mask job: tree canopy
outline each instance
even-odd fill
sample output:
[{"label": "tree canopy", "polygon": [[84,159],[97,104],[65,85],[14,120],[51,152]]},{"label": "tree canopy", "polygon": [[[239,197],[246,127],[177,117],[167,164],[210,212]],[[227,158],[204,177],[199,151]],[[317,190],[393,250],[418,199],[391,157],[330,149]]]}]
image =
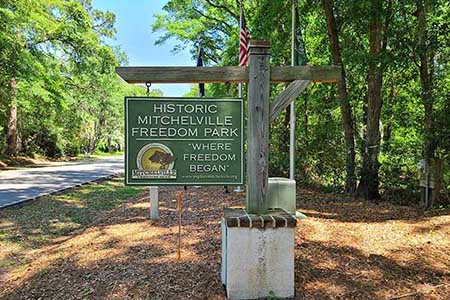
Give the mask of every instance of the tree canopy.
[{"label": "tree canopy", "polygon": [[[430,166],[438,162],[443,166],[444,191],[449,188],[450,167],[450,4],[446,0],[359,1],[338,0],[257,0],[241,2],[252,38],[270,40],[272,65],[289,65],[291,57],[291,6],[294,1],[300,16],[297,24],[303,37],[309,65],[342,65],[342,81],[333,85],[313,84],[296,101],[296,172],[298,181],[305,184],[317,184],[328,190],[355,193],[375,201],[383,197],[414,198],[419,186],[420,160]],[[126,63],[126,55],[118,48],[113,47],[104,42],[115,36],[115,14],[95,9],[90,0],[0,0],[0,150],[4,155],[39,154],[50,156],[74,155],[99,149],[119,149],[123,143],[123,125],[117,121],[123,119],[123,95],[144,95],[144,87],[127,85],[114,74],[114,66]],[[175,51],[188,48],[195,57],[201,44],[206,65],[238,65],[240,0],[169,0],[150,28],[159,36],[157,45],[176,39]],[[270,171],[272,176],[288,176],[289,110],[271,124]],[[207,96],[237,96],[237,86],[232,84],[207,84]],[[271,86],[272,100],[284,87],[283,83]],[[194,86],[191,95],[197,94]]]},{"label": "tree canopy", "polygon": [[[319,184],[331,190],[353,192],[376,201],[380,198],[380,192],[387,197],[410,198],[418,190],[419,172],[418,162],[422,159],[444,161],[447,188],[450,180],[449,116],[450,107],[449,46],[450,4],[446,1],[413,0],[395,1],[366,0],[362,1],[333,0],[311,1],[299,0],[297,4],[300,14],[299,21],[310,65],[339,64],[343,67],[344,85],[313,84],[304,95],[296,99],[296,116],[297,180],[310,184]],[[206,53],[205,62],[210,65],[237,65],[239,33],[239,0],[170,0],[152,26],[153,31],[160,34],[157,44],[173,38],[178,41],[174,51],[190,46],[193,56],[200,43]],[[271,45],[272,64],[290,65],[291,11],[292,0],[275,1],[259,0],[255,1],[242,1],[245,15],[252,38],[269,40]],[[288,114],[271,124],[270,168],[272,175],[288,175]],[[237,88],[224,85],[208,85],[206,89],[210,96],[237,95]],[[284,86],[274,84],[271,95],[273,100]],[[349,176],[355,176],[357,180],[351,181]]]},{"label": "tree canopy", "polygon": [[120,149],[122,144],[123,126],[118,120],[123,120],[123,95],[142,95],[145,91],[142,87],[128,86],[114,74],[114,67],[126,61],[126,56],[119,49],[111,47],[104,42],[107,38],[113,38],[115,33],[114,23],[116,18],[113,13],[100,11],[93,8],[90,0],[77,1],[53,0],[0,0],[0,131],[3,137],[0,141],[0,147],[6,155],[29,154],[35,153],[50,156],[75,155],[81,152],[91,152],[100,147],[111,149]]}]

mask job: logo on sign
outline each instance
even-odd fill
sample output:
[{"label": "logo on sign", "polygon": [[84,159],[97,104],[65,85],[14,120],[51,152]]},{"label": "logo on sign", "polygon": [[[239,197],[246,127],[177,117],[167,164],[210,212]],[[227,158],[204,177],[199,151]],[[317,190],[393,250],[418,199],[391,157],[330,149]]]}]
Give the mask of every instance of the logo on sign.
[{"label": "logo on sign", "polygon": [[166,145],[159,143],[151,143],[142,147],[140,151],[138,152],[136,164],[138,168],[132,171],[132,177],[135,179],[176,179],[176,170],[173,169],[175,162],[176,158],[173,153],[171,149]]}]

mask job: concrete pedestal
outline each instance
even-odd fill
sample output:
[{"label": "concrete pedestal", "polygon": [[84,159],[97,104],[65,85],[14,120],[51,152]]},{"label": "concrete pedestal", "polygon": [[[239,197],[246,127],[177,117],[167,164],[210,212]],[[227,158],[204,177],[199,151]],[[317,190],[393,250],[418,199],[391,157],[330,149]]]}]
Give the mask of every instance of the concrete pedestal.
[{"label": "concrete pedestal", "polygon": [[283,210],[277,209],[266,215],[248,215],[244,209],[226,209],[224,219],[222,223],[222,282],[226,287],[227,297],[231,299],[256,299],[266,297],[271,295],[280,298],[294,298],[294,253],[296,220],[290,214]]}]

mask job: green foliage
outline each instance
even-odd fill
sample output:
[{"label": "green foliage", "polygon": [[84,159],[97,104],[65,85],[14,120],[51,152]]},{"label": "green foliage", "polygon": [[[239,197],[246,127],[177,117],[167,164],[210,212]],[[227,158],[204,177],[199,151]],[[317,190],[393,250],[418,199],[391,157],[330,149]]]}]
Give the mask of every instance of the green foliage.
[{"label": "green foliage", "polygon": [[[125,53],[102,42],[107,38],[114,37],[115,14],[94,10],[90,0],[0,0],[0,151],[6,150],[9,113],[14,106],[18,107],[17,128],[20,151],[25,154],[39,153],[49,156],[73,155],[98,150],[113,151],[122,150],[123,120],[123,95],[145,95],[145,87],[127,85],[114,74],[114,66],[126,63]],[[381,190],[404,190],[417,191],[418,175],[417,162],[423,157],[425,141],[433,141],[436,147],[436,156],[444,160],[444,174],[446,185],[450,187],[450,6],[447,1],[383,1],[380,16],[389,26],[383,29],[387,44],[386,51],[376,59],[383,68],[380,156]],[[344,142],[337,86],[322,84],[312,84],[303,95],[296,100],[296,172],[298,180],[306,184],[320,184],[328,190],[341,191],[344,182],[346,150]],[[205,65],[237,65],[239,37],[239,0],[170,0],[164,7],[164,12],[157,15],[152,30],[160,35],[157,45],[172,39],[177,41],[174,51],[189,48],[194,59],[200,43],[205,51]],[[371,1],[334,0],[334,9],[346,75],[348,95],[355,119],[356,163],[360,167],[364,149],[367,111],[369,48],[369,19],[366,14],[372,7]],[[276,1],[262,0],[258,1],[243,1],[247,23],[253,39],[267,39],[271,44],[271,62],[275,65],[290,65],[291,11],[291,0]],[[313,65],[331,64],[331,60],[324,13],[321,1],[299,0],[300,24],[309,63]],[[285,111],[271,124],[270,165],[271,176],[288,176],[289,126]],[[429,63],[432,73],[433,129],[427,131],[424,125],[424,91],[420,75],[420,57],[423,53],[432,58]],[[238,92],[237,84],[206,84],[207,97],[236,97]],[[422,3],[426,3],[427,17],[425,43],[420,42],[417,12]],[[280,84],[271,86],[271,102],[285,85]],[[197,96],[195,85],[189,95]],[[161,91],[153,91],[152,95],[161,95]],[[389,2],[392,6],[389,14]]]},{"label": "green foliage", "polygon": [[[422,158],[425,137],[423,104],[421,98],[422,87],[420,82],[417,29],[417,1],[403,1],[392,1],[392,14],[388,15],[388,1],[383,2],[382,19],[390,23],[386,33],[387,50],[381,57],[379,62],[384,68],[382,97],[383,103],[380,122],[381,134],[381,188],[385,191],[400,189],[418,191],[418,161]],[[344,185],[346,152],[336,87],[323,84],[313,84],[296,102],[296,168],[297,180],[306,183],[319,183],[329,190],[340,191]],[[231,0],[199,1],[193,0],[171,0],[164,6],[164,13],[158,15],[152,30],[161,34],[158,44],[173,38],[179,42],[174,50],[189,46],[194,57],[199,43],[207,53],[206,64],[227,65],[237,65],[239,33],[239,2]],[[369,57],[368,35],[369,21],[367,14],[371,6],[371,1],[334,0],[334,9],[340,37],[343,60],[347,73],[347,84],[350,101],[355,117],[356,146],[359,151],[355,159],[360,166],[364,139],[368,79],[367,72]],[[450,75],[449,71],[450,43],[450,6],[447,1],[429,1],[427,51],[434,52],[434,137],[437,143],[438,155],[445,160],[444,166],[450,166]],[[243,1],[246,19],[253,39],[268,39],[271,45],[271,62],[275,65],[290,65],[291,0],[277,1],[264,0],[259,1]],[[326,29],[326,21],[321,1],[299,1],[300,24],[309,61],[311,65],[331,64],[331,57]],[[276,121],[271,124],[270,167],[271,176],[288,176],[289,126],[285,114],[281,114]],[[237,85],[207,85],[206,92],[211,96],[237,96]],[[282,89],[283,85],[272,85],[271,96],[273,100]],[[450,167],[446,167],[447,186],[450,178]]]},{"label": "green foliage", "polygon": [[[76,155],[82,152],[92,153],[101,144],[103,149],[109,151],[123,149],[123,125],[119,120],[123,119],[123,96],[128,95],[145,95],[145,87],[127,85],[114,73],[114,67],[126,61],[125,55],[118,49],[109,46],[103,42],[104,38],[113,38],[115,33],[114,25],[115,15],[110,12],[105,12],[94,9],[90,0],[79,1],[51,0],[0,0],[0,152],[5,148],[9,109],[14,105],[18,106],[17,129],[21,153],[30,155],[36,153],[52,157],[67,155]],[[10,85],[12,79],[18,82],[16,99]],[[155,95],[162,94],[156,90]]]}]

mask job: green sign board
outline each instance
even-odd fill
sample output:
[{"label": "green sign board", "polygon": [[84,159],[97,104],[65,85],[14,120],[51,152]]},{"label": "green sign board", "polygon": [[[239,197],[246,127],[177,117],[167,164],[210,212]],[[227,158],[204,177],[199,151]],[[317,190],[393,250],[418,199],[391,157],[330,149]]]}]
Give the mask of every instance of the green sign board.
[{"label": "green sign board", "polygon": [[239,185],[243,183],[243,118],[242,99],[170,98],[125,97],[126,146],[125,153],[125,180],[127,185]]}]

